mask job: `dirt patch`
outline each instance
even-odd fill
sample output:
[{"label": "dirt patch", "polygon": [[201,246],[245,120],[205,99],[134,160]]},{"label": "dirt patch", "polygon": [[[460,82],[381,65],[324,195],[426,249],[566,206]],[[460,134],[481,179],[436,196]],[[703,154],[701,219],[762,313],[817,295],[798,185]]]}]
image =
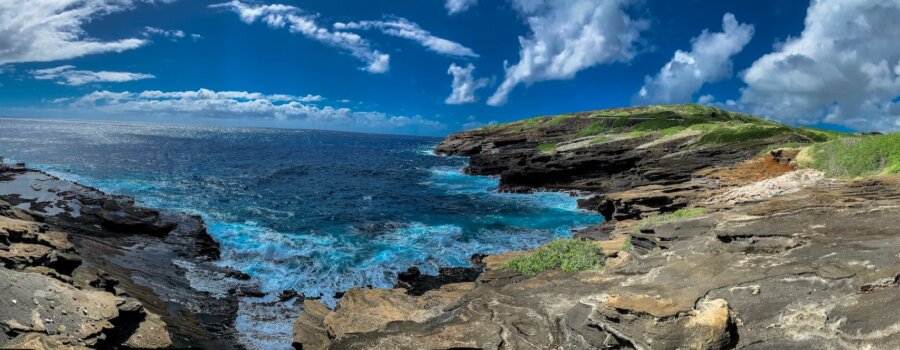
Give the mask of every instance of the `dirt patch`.
[{"label": "dirt patch", "polygon": [[769,154],[742,162],[734,166],[714,168],[698,172],[696,176],[718,179],[724,183],[735,184],[741,184],[774,178],[796,170],[795,166],[791,164],[796,152],[787,155],[788,151],[784,151],[776,154]]}]

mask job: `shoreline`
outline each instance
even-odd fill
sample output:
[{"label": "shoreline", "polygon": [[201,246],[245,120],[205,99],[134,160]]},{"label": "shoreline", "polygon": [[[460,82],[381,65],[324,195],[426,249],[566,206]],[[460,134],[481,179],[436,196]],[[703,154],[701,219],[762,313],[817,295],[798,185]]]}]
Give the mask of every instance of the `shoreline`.
[{"label": "shoreline", "polygon": [[[132,308],[146,320],[152,319],[165,334],[130,334],[148,342],[159,341],[155,346],[167,343],[171,346],[186,347],[241,349],[228,325],[234,321],[236,305],[228,299],[210,300],[207,296],[192,289],[180,272],[170,266],[173,259],[191,260],[211,271],[224,275],[230,272],[209,263],[218,258],[218,245],[206,232],[205,225],[199,217],[136,206],[131,198],[105,194],[97,189],[59,178],[43,171],[16,165],[2,164],[0,170],[3,203],[10,202],[7,214],[17,213],[9,224],[38,225],[42,231],[59,232],[63,239],[59,244],[42,247],[12,238],[6,239],[10,253],[20,251],[13,248],[47,250],[48,257],[67,255],[74,266],[70,270],[53,272],[42,270],[42,266],[53,266],[53,258],[30,259],[10,257],[15,263],[9,273],[22,270],[29,276],[36,271],[72,285],[78,290],[134,301]],[[41,340],[49,344],[64,340],[73,344],[116,346],[117,339],[129,334],[131,322],[119,325],[100,320],[74,319],[67,328],[99,327],[105,330],[99,335],[86,338],[56,330]],[[40,325],[24,319],[19,324],[33,324],[10,334],[34,337],[33,330],[45,329]],[[65,319],[71,313],[51,310],[33,310],[50,320]],[[119,314],[132,311],[119,310]]]},{"label": "shoreline", "polygon": [[[200,314],[184,319],[171,315],[173,311],[179,314],[186,306],[161,299],[165,293],[172,295],[172,290],[156,290],[148,285],[159,287],[158,284],[141,279],[138,283],[131,276],[143,269],[143,273],[166,270],[157,263],[172,261],[180,270],[181,289],[192,289],[196,292],[218,294],[223,291],[214,291],[195,284],[194,278],[190,277],[196,262],[190,263],[170,255],[166,257],[156,256],[149,259],[156,263],[139,267],[105,261],[88,261],[92,266],[96,266],[108,273],[110,279],[119,281],[119,285],[144,303],[149,310],[164,315],[171,314],[163,318],[172,329],[172,337],[176,347],[187,346],[230,348],[243,348],[240,338],[246,336],[239,329],[239,305],[244,302],[259,303],[255,298],[265,294],[252,287],[247,292],[253,298],[243,301],[238,295],[245,292],[238,292],[225,297],[229,308],[226,324],[233,324],[218,332],[224,332],[229,340],[224,344],[220,342],[204,343],[208,338],[216,338],[216,336],[199,337],[195,335],[205,333],[200,324],[206,323],[210,326],[222,323],[222,316],[204,316]],[[470,260],[470,266],[447,266],[437,269],[434,274],[423,273],[414,267],[410,267],[395,278],[393,283],[394,287],[405,287],[413,294],[423,294],[431,290],[438,290],[442,285],[475,281],[483,268],[478,258],[485,255],[480,251],[474,253]],[[102,237],[92,237],[81,234],[73,234],[72,239],[77,245],[76,252],[85,254],[106,256],[128,254],[131,258],[140,257],[141,253],[129,250],[126,246],[137,244],[146,246],[147,242],[121,241],[117,238],[111,240],[110,236]],[[57,171],[49,171],[39,168],[27,167],[24,171],[43,175],[71,185],[76,188],[110,197],[121,197],[107,194],[100,189],[80,182],[80,175]],[[269,293],[265,300],[273,298],[284,301],[293,299],[293,303],[286,303],[296,309],[305,300],[319,300],[316,296],[308,297],[298,294],[291,294],[286,291],[281,293]],[[202,270],[223,273],[213,259]],[[62,219],[57,225],[64,226],[68,229],[78,231],[77,223],[70,223]],[[203,231],[206,232],[203,219],[195,215],[193,219],[199,222]],[[580,198],[569,192],[559,194],[572,197],[573,203]],[[205,275],[199,283],[209,280],[209,276]],[[223,272],[236,276],[241,272]],[[464,175],[463,169],[455,169],[459,174]],[[169,279],[179,279],[178,276],[169,275]],[[133,204],[141,201],[132,199]],[[16,167],[10,163],[4,166]],[[173,293],[183,296],[183,292]],[[151,269],[145,266],[158,266]],[[344,294],[345,290],[337,293]],[[262,300],[263,304],[270,303]]]}]

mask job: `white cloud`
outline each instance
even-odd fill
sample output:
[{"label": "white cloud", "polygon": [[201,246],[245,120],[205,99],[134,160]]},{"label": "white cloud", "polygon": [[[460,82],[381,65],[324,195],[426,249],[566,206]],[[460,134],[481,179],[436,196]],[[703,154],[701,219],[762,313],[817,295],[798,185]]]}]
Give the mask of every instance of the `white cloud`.
[{"label": "white cloud", "polygon": [[156,36],[169,39],[171,41],[177,41],[184,38],[189,37],[194,41],[196,41],[203,38],[202,35],[193,33],[189,34],[179,29],[171,29],[169,30],[150,26],[146,26],[142,32],[141,32],[144,37],[149,37]]},{"label": "white cloud", "polygon": [[74,66],[68,65],[45,69],[33,70],[28,71],[34,79],[43,80],[53,80],[60,84],[64,85],[77,86],[91,83],[112,82],[124,82],[154,78],[156,77],[150,74],[126,72],[106,71],[95,71],[77,70]]},{"label": "white cloud", "polygon": [[230,2],[209,6],[215,8],[227,8],[238,14],[241,20],[249,25],[259,20],[272,28],[280,29],[287,28],[291,33],[300,34],[306,37],[346,51],[366,64],[365,70],[374,73],[383,73],[389,71],[389,55],[380,52],[372,48],[368,42],[357,34],[343,31],[332,31],[325,27],[319,26],[316,21],[316,15],[307,14],[297,7],[280,4],[252,5],[235,0]]},{"label": "white cloud", "polygon": [[445,55],[461,57],[478,57],[478,55],[469,48],[452,41],[432,35],[430,32],[423,29],[417,24],[402,18],[383,21],[366,21],[343,23],[339,22],[334,24],[334,28],[338,30],[348,30],[359,29],[366,30],[377,29],[388,35],[408,39],[416,42],[430,50]]},{"label": "white cloud", "polygon": [[787,122],[804,123],[827,122],[861,129],[900,130],[900,104],[896,103],[900,95],[900,26],[900,1],[847,0],[843,1],[829,1],[813,0],[808,8],[804,29],[799,37],[790,38],[777,46],[774,52],[762,56],[742,75],[747,87],[743,89],[738,105],[745,110]]},{"label": "white cloud", "polygon": [[455,64],[450,64],[447,74],[454,76],[451,84],[452,90],[451,94],[445,100],[445,104],[463,104],[476,102],[475,92],[479,89],[485,87],[489,84],[489,80],[485,78],[475,79],[473,73],[475,66],[470,63],[465,67],[458,66]]},{"label": "white cloud", "polygon": [[510,66],[504,61],[506,74],[504,80],[488,101],[488,105],[501,105],[505,103],[511,91],[521,83],[529,84],[540,81],[570,79],[579,71],[599,64],[630,61],[636,53],[635,46],[641,32],[649,26],[646,21],[632,19],[624,10],[631,0],[512,0],[513,7],[525,21],[532,32],[526,37],[519,37],[520,47],[520,58],[517,64]]},{"label": "white cloud", "polygon": [[185,37],[187,35],[181,30],[168,30],[154,27],[150,26],[146,26],[142,33],[145,36],[153,36],[153,35],[165,37],[174,40],[180,39]]},{"label": "white cloud", "polygon": [[477,4],[478,0],[445,0],[445,7],[447,10],[449,15],[452,15],[464,12]]},{"label": "white cloud", "polygon": [[723,17],[722,32],[711,33],[705,30],[698,36],[691,39],[693,49],[689,52],[677,50],[671,60],[653,77],[646,77],[644,85],[634,99],[635,103],[642,104],[667,103],[680,103],[692,101],[692,96],[706,83],[714,82],[732,76],[732,66],[731,57],[740,52],[751,39],[754,32],[754,26],[739,23],[731,13],[726,13]]},{"label": "white cloud", "polygon": [[715,99],[714,95],[709,94],[705,94],[705,95],[700,96],[697,101],[697,103],[707,105],[711,105],[715,103]]},{"label": "white cloud", "polygon": [[123,51],[137,48],[146,44],[146,40],[133,38],[105,41],[91,38],[81,26],[102,16],[132,8],[137,0],[31,0],[25,1],[5,0],[0,2],[0,65],[11,63],[34,62],[44,62],[68,59],[94,54]]},{"label": "white cloud", "polygon": [[216,91],[205,89],[194,91],[175,91],[167,92],[154,90],[138,92],[127,92],[95,91],[79,98],[69,105],[77,111],[99,112],[121,115],[233,118],[271,118],[290,121],[301,121],[312,126],[357,129],[391,130],[401,128],[411,129],[440,130],[446,127],[442,123],[417,116],[402,116],[370,111],[355,111],[349,108],[339,108],[312,104],[325,99],[318,95],[297,96],[240,91]]}]

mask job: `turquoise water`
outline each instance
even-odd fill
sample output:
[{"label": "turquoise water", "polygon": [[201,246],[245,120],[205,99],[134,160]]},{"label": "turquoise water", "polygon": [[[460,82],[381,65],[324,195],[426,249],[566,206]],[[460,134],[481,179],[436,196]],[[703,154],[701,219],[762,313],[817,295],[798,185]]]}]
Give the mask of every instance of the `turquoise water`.
[{"label": "turquoise water", "polygon": [[[466,159],[435,156],[429,151],[440,139],[317,131],[156,126],[107,123],[1,120],[0,127],[0,154],[17,161],[24,161],[59,175],[112,193],[135,196],[142,205],[187,211],[204,217],[210,233],[222,245],[222,264],[247,272],[261,283],[262,290],[273,294],[290,287],[307,295],[322,295],[325,302],[333,304],[332,294],[356,286],[391,287],[397,273],[415,265],[428,274],[443,266],[466,266],[472,253],[488,254],[534,247],[560,237],[571,236],[571,229],[597,223],[601,216],[577,210],[575,198],[561,193],[497,194],[497,179],[463,175]],[[297,307],[275,303],[274,294],[264,298],[243,300],[237,326],[251,348],[284,348],[289,342],[290,326]],[[193,278],[198,288],[215,288],[200,278]]]}]

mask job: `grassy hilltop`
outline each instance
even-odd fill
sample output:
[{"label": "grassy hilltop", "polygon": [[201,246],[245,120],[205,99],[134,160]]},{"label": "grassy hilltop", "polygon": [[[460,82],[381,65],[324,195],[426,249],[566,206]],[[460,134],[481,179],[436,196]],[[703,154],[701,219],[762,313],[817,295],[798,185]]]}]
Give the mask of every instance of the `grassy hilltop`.
[{"label": "grassy hilltop", "polygon": [[900,133],[881,135],[858,135],[805,127],[793,127],[755,116],[696,104],[680,104],[610,109],[531,118],[514,122],[484,127],[473,131],[507,134],[535,134],[550,135],[547,142],[540,143],[537,147],[538,151],[550,153],[575,149],[600,143],[639,138],[645,138],[653,144],[679,140],[693,148],[701,148],[710,145],[734,143],[737,148],[742,143],[754,143],[763,142],[775,145],[766,149],[784,148],[803,149],[797,164],[820,170],[833,177],[852,177],[893,174],[900,174]]}]

